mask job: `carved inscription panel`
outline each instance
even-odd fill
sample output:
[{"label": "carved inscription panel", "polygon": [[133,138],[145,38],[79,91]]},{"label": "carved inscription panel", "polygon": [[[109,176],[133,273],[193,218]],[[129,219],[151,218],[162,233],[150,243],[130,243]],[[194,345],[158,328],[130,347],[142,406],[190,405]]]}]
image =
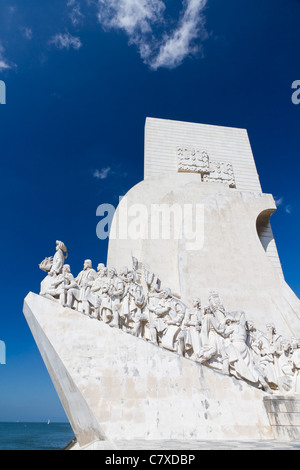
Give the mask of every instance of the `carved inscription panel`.
[{"label": "carved inscription panel", "polygon": [[232,164],[227,162],[221,162],[211,161],[209,156],[206,151],[187,146],[177,147],[177,152],[178,172],[186,172],[199,173],[203,182],[211,182],[225,184],[232,188],[236,188],[235,178]]}]

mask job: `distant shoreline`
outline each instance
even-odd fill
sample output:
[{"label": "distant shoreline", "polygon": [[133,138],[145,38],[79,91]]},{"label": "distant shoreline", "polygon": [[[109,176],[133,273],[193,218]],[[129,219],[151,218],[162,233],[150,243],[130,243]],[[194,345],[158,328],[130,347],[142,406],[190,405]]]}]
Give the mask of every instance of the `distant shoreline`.
[{"label": "distant shoreline", "polygon": [[[21,421],[15,420],[17,421],[10,420],[12,421],[0,421],[0,424],[7,424],[11,423],[18,424],[47,424],[48,426],[48,422],[46,421]],[[64,424],[68,425],[71,424],[67,421],[50,421],[49,425],[50,424]]]}]

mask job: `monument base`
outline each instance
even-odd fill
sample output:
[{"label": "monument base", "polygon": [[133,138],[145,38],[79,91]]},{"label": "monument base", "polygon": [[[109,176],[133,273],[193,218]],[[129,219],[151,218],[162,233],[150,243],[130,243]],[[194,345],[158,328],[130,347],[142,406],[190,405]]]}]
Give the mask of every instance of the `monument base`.
[{"label": "monument base", "polygon": [[274,434],[277,439],[290,441],[295,440],[300,440],[300,396],[297,397],[293,396],[264,396],[264,402]]},{"label": "monument base", "polygon": [[183,440],[268,440],[276,438],[264,404],[266,393],[247,384],[222,374],[172,352],[168,351],[76,311],[63,307],[58,303],[29,292],[24,303],[24,314],[37,344],[77,439],[81,447],[100,441],[102,448],[115,449],[114,441],[143,439],[148,440],[178,439]]}]

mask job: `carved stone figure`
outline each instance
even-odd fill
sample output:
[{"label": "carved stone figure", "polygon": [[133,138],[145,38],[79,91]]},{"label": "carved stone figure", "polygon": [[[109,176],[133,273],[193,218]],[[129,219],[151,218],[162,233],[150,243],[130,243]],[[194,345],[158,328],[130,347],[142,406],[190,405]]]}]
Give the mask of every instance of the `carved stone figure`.
[{"label": "carved stone figure", "polygon": [[53,261],[52,266],[49,273],[53,273],[57,275],[61,273],[65,260],[68,256],[67,251],[67,249],[63,242],[59,241],[56,241],[56,252],[53,258]]},{"label": "carved stone figure", "polygon": [[120,319],[119,314],[120,316],[121,301],[124,295],[125,289],[124,281],[118,276],[115,268],[111,267],[108,269],[109,295],[111,300],[111,304],[113,313],[113,322],[112,326],[116,326],[116,327],[120,328]]},{"label": "carved stone figure", "polygon": [[161,346],[166,349],[173,351],[177,351],[183,354],[183,352],[180,347],[179,336],[181,332],[181,327],[185,313],[186,307],[180,300],[173,296],[171,290],[169,288],[162,290],[162,297],[165,304],[168,308],[167,312],[163,319],[166,327],[162,334],[161,339]]},{"label": "carved stone figure", "polygon": [[267,341],[262,332],[256,328],[253,321],[248,319],[247,321],[246,319],[247,339],[247,344],[250,349],[251,349],[253,345],[257,345],[258,341],[262,340],[263,344]]},{"label": "carved stone figure", "polygon": [[96,271],[92,267],[92,263],[90,259],[85,260],[83,269],[78,275],[75,280],[77,284],[77,287],[71,288],[68,290],[67,299],[67,306],[72,309],[76,300],[78,303],[78,310],[86,313],[90,314],[90,304],[88,299],[89,295],[93,282],[96,278]]},{"label": "carved stone figure", "polygon": [[153,273],[146,269],[144,269],[144,278],[148,293],[149,292],[159,292],[161,288],[161,282],[157,276]]},{"label": "carved stone figure", "polygon": [[[101,298],[101,301],[99,309],[99,320],[103,321],[105,323],[110,325],[111,326],[115,326],[114,317],[114,312],[112,306],[112,302],[111,297],[109,293],[110,287],[109,281],[106,281],[101,288],[99,294]],[[116,321],[118,321],[118,317],[117,315]]]},{"label": "carved stone figure", "polygon": [[176,343],[178,334],[180,333],[180,326],[184,316],[185,306],[180,300],[173,297],[170,289],[166,288],[159,292],[157,292],[154,288],[149,295],[148,300],[149,324],[151,340],[153,343],[158,344],[167,349],[175,351],[178,345]]},{"label": "carved stone figure", "polygon": [[200,353],[202,347],[200,334],[202,321],[202,317],[201,302],[200,298],[194,298],[192,308],[186,309],[185,314],[182,325],[182,330],[178,337],[179,345],[179,352],[183,355],[187,355],[194,358],[198,357]]},{"label": "carved stone figure", "polygon": [[293,350],[290,341],[284,339],[281,343],[281,353],[278,359],[279,372],[279,376],[277,380],[279,389],[283,392],[288,392],[295,389],[295,383],[296,371],[294,366],[293,355]]},{"label": "carved stone figure", "polygon": [[259,369],[263,371],[263,374],[267,382],[271,389],[277,389],[278,387],[275,362],[274,360],[274,356],[269,350],[266,346],[266,342],[264,341],[263,337],[259,337],[256,341],[252,343],[250,351],[253,352],[254,362],[258,365]]},{"label": "carved stone figure", "polygon": [[93,310],[94,316],[98,319],[100,319],[101,292],[102,288],[107,281],[107,269],[103,263],[99,263],[97,267],[97,275],[95,279],[92,283],[91,287],[87,295],[87,300]]},{"label": "carved stone figure", "polygon": [[263,369],[268,385],[273,389],[278,389],[277,382],[276,367],[275,365],[274,356],[270,350],[269,343],[266,337],[263,332],[257,329],[254,324],[252,320],[246,320],[247,339],[246,343],[249,349],[252,354],[254,361],[258,366],[262,371]]},{"label": "carved stone figure", "polygon": [[71,275],[70,265],[65,264],[62,269],[62,273],[56,276],[51,276],[52,280],[52,283],[45,292],[41,292],[41,296],[42,295],[52,300],[59,300],[62,305],[65,306],[66,302],[68,289],[77,287],[77,285],[72,274]]},{"label": "carved stone figure", "polygon": [[266,326],[267,333],[266,335],[269,345],[270,352],[277,355],[278,357],[281,353],[281,348],[282,340],[283,340],[282,336],[277,334],[275,326],[273,323],[268,323]]},{"label": "carved stone figure", "polygon": [[121,326],[123,326],[127,329],[129,328],[129,324],[131,319],[131,310],[130,312],[132,298],[131,300],[130,289],[131,284],[133,281],[134,276],[130,271],[129,273],[128,267],[122,267],[119,272],[119,278],[123,281],[124,285],[122,300],[120,308],[119,316],[121,321]]},{"label": "carved stone figure", "polygon": [[242,379],[257,386],[261,386],[266,391],[271,392],[270,388],[267,383],[264,374],[262,370],[260,370],[253,360],[247,345],[247,340],[246,319],[244,311],[232,312],[226,319],[226,326],[222,335],[230,338],[230,342],[226,347],[226,353],[228,354],[229,370],[230,374],[235,376],[238,379]]},{"label": "carved stone figure", "polygon": [[141,337],[145,337],[145,326],[148,321],[148,317],[145,311],[145,298],[143,290],[141,286],[136,283],[132,282],[130,288],[129,292],[130,296],[130,315],[131,319],[134,323],[133,328],[133,332],[134,336]]},{"label": "carved stone figure", "polygon": [[216,318],[220,323],[224,323],[225,321],[226,313],[225,308],[221,301],[220,297],[218,293],[214,291],[211,291],[209,297],[209,304],[212,311]]},{"label": "carved stone figure", "polygon": [[228,374],[228,357],[225,348],[224,338],[222,336],[225,330],[225,324],[220,323],[217,319],[210,306],[204,306],[204,314],[202,322],[201,335],[202,348],[199,353],[198,360],[201,363],[210,363],[210,365],[223,370],[223,372]]},{"label": "carved stone figure", "polygon": [[39,265],[40,269],[46,272],[57,275],[61,273],[62,272],[62,268],[64,264],[65,259],[68,257],[67,250],[67,249],[63,242],[59,241],[56,241],[56,252],[54,256],[52,257],[45,258]]},{"label": "carved stone figure", "polygon": [[292,337],[294,338],[291,339],[291,343],[293,350],[293,361],[295,370],[299,371],[300,369],[300,339]]},{"label": "carved stone figure", "polygon": [[151,341],[155,344],[159,345],[159,340],[167,327],[166,323],[163,320],[171,308],[169,302],[168,303],[169,291],[165,291],[160,292],[159,296],[153,295],[149,298],[148,306],[149,316],[149,325],[151,337]]},{"label": "carved stone figure", "polygon": [[67,252],[67,248],[63,242],[56,240],[56,252],[54,256],[48,257],[43,260],[39,265],[39,268],[43,271],[48,273],[48,276],[42,281],[40,293],[42,294],[48,291],[52,287],[55,282],[55,278],[62,273],[63,268],[65,260],[68,256]]},{"label": "carved stone figure", "polygon": [[119,273],[120,278],[124,281],[124,291],[121,304],[120,313],[121,326],[130,331],[134,330],[134,334],[138,336],[142,335],[143,327],[141,320],[142,316],[142,309],[145,303],[145,299],[142,287],[136,281],[140,277],[136,275],[136,271],[129,271],[127,267],[123,267]]},{"label": "carved stone figure", "polygon": [[105,263],[99,263],[97,267],[97,279],[102,279],[102,281],[103,283],[106,277],[107,279],[107,269],[104,264]]}]

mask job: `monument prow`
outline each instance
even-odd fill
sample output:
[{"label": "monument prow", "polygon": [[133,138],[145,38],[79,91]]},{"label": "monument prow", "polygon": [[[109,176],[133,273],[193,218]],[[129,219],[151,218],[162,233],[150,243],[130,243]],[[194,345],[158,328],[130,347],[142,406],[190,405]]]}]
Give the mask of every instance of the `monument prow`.
[{"label": "monument prow", "polygon": [[274,437],[263,402],[264,393],[244,382],[238,381],[181,356],[98,321],[30,292],[24,301],[24,314],[37,344],[78,441],[81,447],[96,441],[102,442],[104,448],[114,448],[114,441],[142,439],[148,440],[167,439],[195,440],[250,439],[273,439]]}]

